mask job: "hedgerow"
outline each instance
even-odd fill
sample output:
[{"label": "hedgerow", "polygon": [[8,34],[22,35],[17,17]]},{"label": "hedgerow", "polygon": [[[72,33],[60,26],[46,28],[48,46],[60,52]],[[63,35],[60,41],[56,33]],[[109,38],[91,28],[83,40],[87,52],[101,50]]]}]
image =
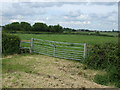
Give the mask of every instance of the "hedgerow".
[{"label": "hedgerow", "polygon": [[20,48],[19,50],[20,46],[20,38],[17,36],[8,34],[8,33],[3,32],[2,35],[2,54],[6,55],[11,54],[19,53],[19,52]]},{"label": "hedgerow", "polygon": [[113,83],[116,85],[114,86],[120,87],[120,81],[119,77],[120,79],[120,73],[119,75],[120,69],[120,62],[119,57],[120,53],[119,52],[118,43],[107,43],[103,44],[97,44],[93,46],[89,47],[88,55],[86,59],[86,60],[83,61],[83,63],[88,64],[86,65],[90,68],[97,69],[102,69],[106,70],[107,74],[108,75],[96,75],[95,79],[95,83],[96,82],[100,84],[105,84],[105,85],[109,83]]}]

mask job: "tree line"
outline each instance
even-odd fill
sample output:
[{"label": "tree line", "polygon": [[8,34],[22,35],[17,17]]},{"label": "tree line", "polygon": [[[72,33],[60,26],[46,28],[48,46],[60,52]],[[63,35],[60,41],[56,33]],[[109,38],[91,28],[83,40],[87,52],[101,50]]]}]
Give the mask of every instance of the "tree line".
[{"label": "tree line", "polygon": [[2,26],[3,30],[10,31],[31,31],[44,32],[55,32],[62,33],[64,31],[74,31],[74,29],[68,28],[64,28],[58,24],[56,25],[48,25],[44,23],[38,22],[37,22],[32,25],[30,23],[26,22],[15,22],[8,24],[4,26]]},{"label": "tree line", "polygon": [[[30,31],[45,32],[53,32],[60,33],[64,32],[64,31],[68,33],[73,32],[77,32],[75,31],[80,32],[78,31],[82,32],[80,31],[85,32],[96,32],[97,30],[82,29],[78,29],[66,28],[59,25],[60,24],[54,25],[48,25],[44,23],[38,22],[37,22],[32,25],[30,23],[26,22],[12,22],[14,23],[7,24],[3,26],[2,27],[3,30],[10,31]],[[98,31],[101,32],[118,32],[120,31],[115,31],[114,29],[111,31]]]}]

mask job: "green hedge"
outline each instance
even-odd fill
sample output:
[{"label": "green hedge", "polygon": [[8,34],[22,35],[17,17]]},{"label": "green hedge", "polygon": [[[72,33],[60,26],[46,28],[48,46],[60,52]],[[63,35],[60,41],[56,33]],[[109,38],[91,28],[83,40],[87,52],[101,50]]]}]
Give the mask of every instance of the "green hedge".
[{"label": "green hedge", "polygon": [[85,61],[83,62],[85,63],[90,67],[96,69],[105,69],[109,68],[110,65],[115,65],[115,67],[117,63],[118,65],[119,59],[118,44],[116,43],[106,43],[104,44],[97,44],[89,47],[88,55]]},{"label": "green hedge", "polygon": [[17,36],[8,34],[3,32],[2,35],[2,54],[6,55],[11,54],[19,53],[19,52],[20,48],[19,50],[20,46],[20,38]]},{"label": "green hedge", "polygon": [[103,69],[107,71],[107,75],[98,75],[95,77],[95,81],[98,83],[99,82],[101,84],[105,84],[112,83],[116,85],[114,86],[120,87],[120,73],[119,75],[120,69],[120,56],[119,47],[118,43],[107,43],[103,44],[97,44],[93,46],[90,46],[89,48],[88,55],[86,59],[86,60],[83,61],[83,63],[88,64],[86,65],[90,68],[97,69]]}]

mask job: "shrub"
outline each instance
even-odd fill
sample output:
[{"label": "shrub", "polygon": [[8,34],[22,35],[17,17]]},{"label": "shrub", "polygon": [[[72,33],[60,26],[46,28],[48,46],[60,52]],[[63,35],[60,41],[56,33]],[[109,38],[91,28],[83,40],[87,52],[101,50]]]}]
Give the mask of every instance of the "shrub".
[{"label": "shrub", "polygon": [[119,75],[120,69],[119,67],[111,66],[109,67],[112,67],[107,70],[107,74],[103,75],[96,75],[94,79],[95,82],[100,84],[105,85],[111,84],[115,85],[115,86],[120,88],[120,78],[119,80],[120,76],[120,73]]},{"label": "shrub", "polygon": [[105,69],[109,67],[111,65],[115,65],[116,67],[116,62],[119,62],[118,59],[119,61],[118,57],[119,59],[118,50],[118,45],[114,43],[107,43],[103,44],[97,44],[93,46],[89,47],[90,48],[88,52],[88,55],[85,61],[83,62],[85,63],[90,67],[96,69]]},{"label": "shrub", "polygon": [[[119,75],[120,71],[120,66],[111,65],[108,69],[107,71],[108,73],[109,78],[112,83],[115,83],[115,87],[116,86],[120,88],[120,73]],[[120,64],[119,63],[119,65],[120,65]]]},{"label": "shrub", "polygon": [[18,36],[12,35],[6,33],[2,33],[2,53],[5,55],[12,54],[19,53],[20,43],[20,38]]},{"label": "shrub", "polygon": [[113,83],[118,87],[120,87],[120,79],[119,81],[120,76],[119,71],[120,73],[120,63],[119,56],[120,58],[119,53],[120,55],[118,48],[119,50],[118,46],[119,47],[117,43],[107,43],[103,44],[97,44],[93,46],[91,46],[88,52],[89,52],[88,54],[88,58],[87,56],[86,60],[82,61],[86,64],[87,64],[88,67],[96,69],[105,69],[107,71],[107,75],[99,75],[95,77],[95,82],[102,84],[106,84],[105,85],[109,82],[109,83]]},{"label": "shrub", "polygon": [[94,79],[95,82],[102,85],[107,85],[109,82],[109,77],[106,75],[96,75]]}]

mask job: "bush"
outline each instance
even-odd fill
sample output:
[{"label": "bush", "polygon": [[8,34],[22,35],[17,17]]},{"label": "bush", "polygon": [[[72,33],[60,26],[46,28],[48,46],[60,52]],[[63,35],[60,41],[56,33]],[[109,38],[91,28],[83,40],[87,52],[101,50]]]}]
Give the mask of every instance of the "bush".
[{"label": "bush", "polygon": [[119,75],[120,69],[119,67],[111,66],[109,67],[112,67],[107,70],[107,74],[103,75],[96,75],[94,79],[95,82],[100,84],[105,85],[111,84],[115,85],[115,86],[120,88],[120,78],[119,80],[120,76],[120,73]]},{"label": "bush", "polygon": [[109,77],[106,75],[96,75],[94,79],[95,82],[102,85],[108,85],[109,81]]},{"label": "bush", "polygon": [[90,48],[88,52],[88,55],[85,61],[83,62],[85,63],[90,67],[96,69],[105,69],[109,67],[110,65],[114,65],[117,66],[115,65],[119,63],[116,62],[120,62],[117,60],[119,60],[118,49],[118,45],[114,43],[107,43],[103,44],[99,45],[101,44],[97,44],[93,46],[89,47]]},{"label": "bush", "polygon": [[116,66],[112,66],[112,64],[107,71],[109,76],[111,80],[116,82],[117,81],[120,79],[120,73],[119,75],[120,71],[120,68]]},{"label": "bush", "polygon": [[20,38],[18,36],[12,35],[6,33],[2,33],[2,53],[5,55],[12,54],[19,53],[20,43]]},{"label": "bush", "polygon": [[86,64],[87,64],[88,67],[95,69],[105,69],[107,71],[107,75],[99,75],[95,77],[95,82],[102,84],[106,84],[105,85],[109,82],[109,83],[113,83],[118,87],[120,87],[120,81],[119,77],[120,79],[120,73],[119,75],[120,69],[120,63],[119,56],[120,58],[119,54],[120,55],[118,48],[119,50],[118,46],[119,47],[117,43],[107,43],[103,44],[100,45],[99,43],[97,46],[97,44],[93,46],[91,46],[88,52],[88,56],[85,61],[82,61]]}]

